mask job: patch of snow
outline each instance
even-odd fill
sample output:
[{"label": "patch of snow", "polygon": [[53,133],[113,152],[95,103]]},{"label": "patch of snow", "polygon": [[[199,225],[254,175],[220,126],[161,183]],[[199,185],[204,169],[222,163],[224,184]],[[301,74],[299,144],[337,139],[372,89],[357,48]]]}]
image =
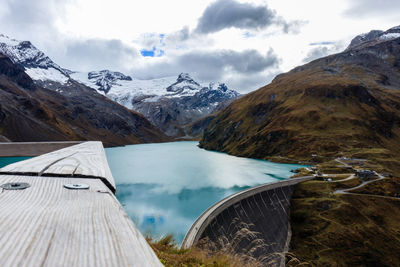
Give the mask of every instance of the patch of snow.
[{"label": "patch of snow", "polygon": [[153,96],[148,98],[147,98],[143,101],[146,102],[156,102],[162,97],[160,96]]},{"label": "patch of snow", "polygon": [[49,80],[61,83],[61,84],[65,84],[68,80],[69,78],[60,72],[59,70],[52,68],[45,69],[41,68],[27,68],[25,72],[33,79],[36,80],[40,80],[44,81]]},{"label": "patch of snow", "polygon": [[379,38],[379,40],[384,41],[392,40],[400,37],[400,33],[388,33],[381,35]]},{"label": "patch of snow", "polygon": [[9,46],[14,46],[18,45],[20,41],[13,39],[9,38],[11,37],[5,36],[7,35],[0,34],[0,43],[3,43]]},{"label": "patch of snow", "polygon": [[398,26],[396,26],[389,29],[390,30],[400,30],[400,25]]}]

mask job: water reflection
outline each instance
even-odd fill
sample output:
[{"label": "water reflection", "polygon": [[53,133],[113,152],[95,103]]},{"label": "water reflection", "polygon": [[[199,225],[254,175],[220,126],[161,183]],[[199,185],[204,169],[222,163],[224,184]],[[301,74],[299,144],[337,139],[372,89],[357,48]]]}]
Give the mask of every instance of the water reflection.
[{"label": "water reflection", "polygon": [[109,164],[117,184],[117,197],[121,202],[142,233],[151,234],[155,238],[168,234],[173,234],[177,241],[181,242],[185,234],[197,217],[210,206],[223,198],[246,188],[260,184],[285,179],[291,176],[290,170],[300,167],[300,165],[288,164],[279,164],[266,161],[235,157],[222,153],[206,151],[197,147],[198,142],[175,142],[172,143],[136,145],[106,149]]}]

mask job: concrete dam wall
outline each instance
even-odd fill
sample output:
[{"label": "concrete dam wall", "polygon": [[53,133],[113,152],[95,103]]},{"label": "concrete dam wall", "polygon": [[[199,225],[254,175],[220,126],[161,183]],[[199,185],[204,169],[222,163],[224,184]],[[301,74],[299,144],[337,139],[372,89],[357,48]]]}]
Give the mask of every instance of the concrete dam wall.
[{"label": "concrete dam wall", "polygon": [[284,257],[283,253],[287,252],[290,241],[290,202],[293,191],[297,183],[315,178],[312,176],[307,176],[259,186],[237,193],[222,200],[212,206],[199,217],[188,232],[182,244],[182,248],[188,248],[196,244],[201,240],[207,239],[207,243],[212,243],[216,249],[228,247],[236,253],[240,253],[253,258],[260,260],[266,264],[278,266],[284,264]]}]

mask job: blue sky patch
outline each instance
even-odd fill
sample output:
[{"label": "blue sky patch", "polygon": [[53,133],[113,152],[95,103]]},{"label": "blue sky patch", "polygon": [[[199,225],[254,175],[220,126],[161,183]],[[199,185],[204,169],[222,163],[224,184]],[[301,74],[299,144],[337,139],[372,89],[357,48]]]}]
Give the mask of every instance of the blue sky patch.
[{"label": "blue sky patch", "polygon": [[164,55],[165,54],[164,50],[158,49],[154,46],[153,46],[152,50],[148,50],[144,49],[140,50],[141,55],[144,57],[160,57]]},{"label": "blue sky patch", "polygon": [[143,57],[154,57],[154,53],[155,54],[153,50],[141,50],[140,52]]}]

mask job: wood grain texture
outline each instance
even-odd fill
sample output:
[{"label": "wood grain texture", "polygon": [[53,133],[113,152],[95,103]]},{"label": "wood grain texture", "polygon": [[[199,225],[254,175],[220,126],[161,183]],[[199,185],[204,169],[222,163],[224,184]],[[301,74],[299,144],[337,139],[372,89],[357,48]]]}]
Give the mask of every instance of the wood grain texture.
[{"label": "wood grain texture", "polygon": [[97,141],[90,141],[55,151],[27,160],[8,165],[0,169],[0,172],[5,173],[37,173],[39,176],[45,174],[61,175],[68,176],[91,176],[104,178],[115,188],[115,182],[107,162],[105,152],[102,143]]},{"label": "wood grain texture", "polygon": [[[160,262],[141,234],[136,228],[115,197],[107,187],[98,179],[90,179],[0,175],[0,184],[12,182],[26,182],[32,186],[23,190],[0,190],[0,266],[122,266],[163,266]],[[90,190],[69,190],[62,186],[69,183],[84,183],[90,185]]]}]

